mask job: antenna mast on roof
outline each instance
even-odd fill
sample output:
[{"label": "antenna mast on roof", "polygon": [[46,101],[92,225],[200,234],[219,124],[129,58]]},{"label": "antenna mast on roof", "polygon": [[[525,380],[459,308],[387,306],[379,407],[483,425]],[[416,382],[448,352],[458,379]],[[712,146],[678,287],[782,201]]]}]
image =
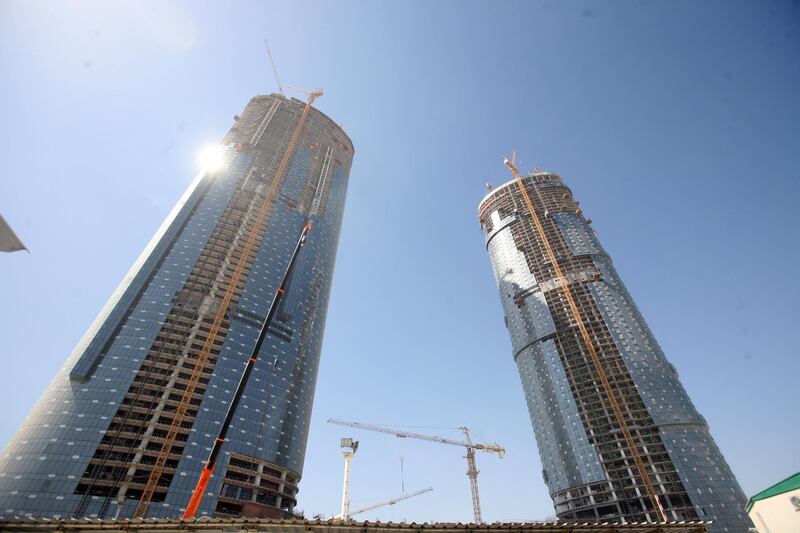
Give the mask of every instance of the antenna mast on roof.
[{"label": "antenna mast on roof", "polygon": [[281,95],[285,96],[284,92],[279,79],[278,74],[268,43],[267,39],[264,39],[268,55],[278,87]]}]

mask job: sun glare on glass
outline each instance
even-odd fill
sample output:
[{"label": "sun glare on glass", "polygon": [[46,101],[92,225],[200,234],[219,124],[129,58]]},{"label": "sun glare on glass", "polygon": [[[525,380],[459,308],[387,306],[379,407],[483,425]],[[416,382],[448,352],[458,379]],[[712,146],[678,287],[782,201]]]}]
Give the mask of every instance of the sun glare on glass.
[{"label": "sun glare on glass", "polygon": [[224,163],[224,156],[219,146],[207,146],[199,151],[198,156],[198,162],[202,170],[208,172],[212,172],[220,169]]}]

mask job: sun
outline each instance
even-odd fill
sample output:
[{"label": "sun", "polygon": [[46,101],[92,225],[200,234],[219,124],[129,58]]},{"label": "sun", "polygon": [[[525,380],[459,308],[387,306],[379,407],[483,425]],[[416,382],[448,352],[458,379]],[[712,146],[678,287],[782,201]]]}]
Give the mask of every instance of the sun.
[{"label": "sun", "polygon": [[220,169],[225,164],[225,159],[220,146],[212,145],[203,148],[198,153],[198,162],[202,170],[206,172],[213,172]]}]

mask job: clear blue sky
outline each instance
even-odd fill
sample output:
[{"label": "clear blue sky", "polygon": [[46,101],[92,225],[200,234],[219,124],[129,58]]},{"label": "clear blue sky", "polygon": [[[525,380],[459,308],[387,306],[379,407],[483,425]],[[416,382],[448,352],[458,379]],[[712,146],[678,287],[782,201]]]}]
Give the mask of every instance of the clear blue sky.
[{"label": "clear blue sky", "polygon": [[472,427],[481,437],[507,446],[507,458],[478,457],[484,516],[489,520],[542,518],[553,514],[476,215],[487,181],[499,184],[509,179],[500,159],[515,146],[526,169],[536,164],[561,174],[570,185],[698,407],[748,495],[800,469],[798,403],[800,305],[797,196],[800,191],[800,7],[797,2],[399,2],[335,3],[199,2],[5,2],[0,3],[0,210],[32,252],[0,256],[0,315],[2,350],[0,441],[7,441],[196,172],[196,150],[221,138],[252,95],[276,89],[262,40],[268,36],[284,84],[327,90],[317,105],[344,126],[356,146],[299,506],[309,515],[336,512],[339,506],[342,462],[337,438],[351,434],[363,442],[352,468],[354,508],[400,494],[399,455],[404,454],[407,490],[433,485],[436,491],[365,516],[387,520],[468,520],[472,513],[461,450],[348,430],[324,423],[329,416],[405,426]]}]

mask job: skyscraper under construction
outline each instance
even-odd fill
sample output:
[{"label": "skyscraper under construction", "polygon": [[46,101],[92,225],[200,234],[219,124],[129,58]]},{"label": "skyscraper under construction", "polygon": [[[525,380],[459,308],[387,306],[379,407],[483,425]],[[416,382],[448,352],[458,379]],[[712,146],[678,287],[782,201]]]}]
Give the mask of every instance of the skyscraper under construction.
[{"label": "skyscraper under construction", "polygon": [[669,363],[567,186],[556,173],[537,172],[521,178],[512,162],[508,164],[516,178],[492,191],[481,202],[478,213],[495,276],[543,467],[543,475],[560,519],[623,519],[629,521],[655,521],[692,519],[713,520],[710,531],[744,533],[751,524],[744,512],[745,497],[734,476],[678,378],[675,368]]},{"label": "skyscraper under construction", "polygon": [[218,168],[205,170],[192,184],[131,269],[0,457],[0,516],[178,517],[185,507],[265,318],[268,308],[303,227],[310,218],[315,224],[297,263],[241,401],[199,514],[262,516],[282,516],[293,511],[301,476],[327,307],[353,149],[352,143],[339,126],[311,105],[318,93],[312,93],[307,103],[275,94],[253,98],[220,144]]}]

